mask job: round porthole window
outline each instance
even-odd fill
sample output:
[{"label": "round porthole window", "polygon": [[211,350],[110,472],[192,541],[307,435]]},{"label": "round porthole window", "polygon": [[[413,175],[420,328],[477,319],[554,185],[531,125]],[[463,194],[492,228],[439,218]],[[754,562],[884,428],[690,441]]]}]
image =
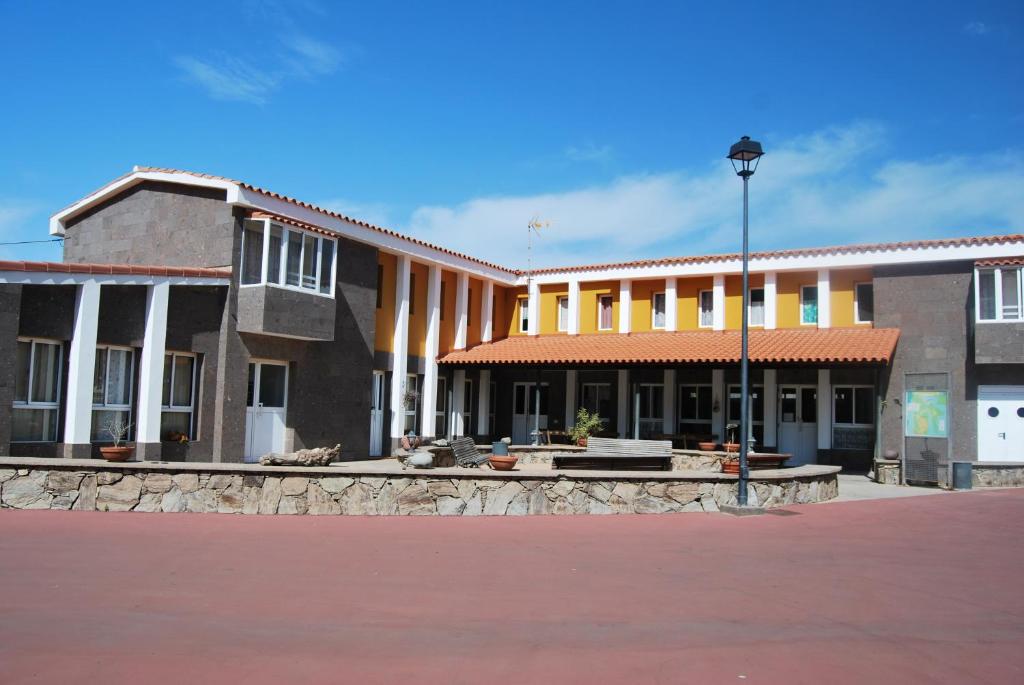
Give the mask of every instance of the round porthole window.
[{"label": "round porthole window", "polygon": [[1017,412],[1018,417],[1023,418],[1024,418],[1024,407],[1018,407]]},{"label": "round porthole window", "polygon": [[993,418],[998,417],[999,413],[999,411],[997,407],[990,407],[987,412],[989,416]]}]

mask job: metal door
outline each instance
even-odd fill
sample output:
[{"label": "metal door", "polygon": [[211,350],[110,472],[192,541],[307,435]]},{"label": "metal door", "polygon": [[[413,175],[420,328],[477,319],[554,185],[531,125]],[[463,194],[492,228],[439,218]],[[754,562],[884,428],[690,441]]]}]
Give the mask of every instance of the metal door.
[{"label": "metal door", "polygon": [[283,453],[286,421],[286,406],[288,375],[288,367],[286,362],[257,361],[249,363],[249,371],[244,458],[245,462],[254,462],[266,454]]},{"label": "metal door", "polygon": [[793,466],[816,463],[817,455],[817,386],[804,386],[786,385],[779,388],[778,419],[778,439],[780,452],[792,455],[785,465]]},{"label": "metal door", "polygon": [[383,439],[383,427],[385,380],[385,371],[373,371],[370,422],[369,456],[378,457],[382,455]]},{"label": "metal door", "polygon": [[999,461],[1003,462],[1024,461],[1024,386],[978,386],[978,461]]}]

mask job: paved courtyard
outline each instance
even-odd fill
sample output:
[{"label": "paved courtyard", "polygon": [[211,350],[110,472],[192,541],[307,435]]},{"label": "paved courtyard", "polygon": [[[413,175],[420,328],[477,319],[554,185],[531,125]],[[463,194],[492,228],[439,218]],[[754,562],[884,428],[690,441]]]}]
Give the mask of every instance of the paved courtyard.
[{"label": "paved courtyard", "polygon": [[750,519],[710,514],[598,517],[439,518],[269,517],[223,515],[0,511],[0,681],[4,683],[323,682],[705,683],[1024,682],[1024,593],[1019,590],[1024,548],[1019,532],[1024,515],[1024,491],[1005,490],[809,505]]}]

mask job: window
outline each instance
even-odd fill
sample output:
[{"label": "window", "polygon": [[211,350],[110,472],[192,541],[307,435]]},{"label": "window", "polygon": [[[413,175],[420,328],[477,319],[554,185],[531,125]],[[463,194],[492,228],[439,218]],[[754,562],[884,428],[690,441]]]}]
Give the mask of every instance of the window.
[{"label": "window", "polygon": [[558,332],[564,332],[568,331],[569,317],[568,297],[562,296],[564,297],[558,297],[557,302],[558,311],[557,328]]},{"label": "window", "polygon": [[611,384],[607,383],[585,383],[581,385],[580,407],[585,409],[592,414],[596,412],[603,420],[606,426],[611,416]]},{"label": "window", "polygon": [[106,346],[97,348],[94,372],[92,424],[92,440],[105,442],[114,440],[107,428],[113,423],[130,427],[124,438],[129,440],[131,435],[131,410],[134,370],[134,349]]},{"label": "window", "polygon": [[699,327],[704,328],[711,328],[714,324],[714,302],[713,291],[709,290],[702,290],[699,294]]},{"label": "window", "polygon": [[652,304],[652,328],[657,329],[664,329],[666,326],[666,296],[664,292],[653,293]]},{"label": "window", "polygon": [[833,408],[834,424],[838,425],[861,426],[874,426],[874,407],[873,388],[869,386],[834,386],[833,391]]},{"label": "window", "polygon": [[193,439],[193,419],[195,396],[195,386],[197,365],[195,355],[188,353],[176,353],[165,353],[161,407],[161,439],[169,441],[181,440],[182,436],[188,439]]},{"label": "window", "polygon": [[611,330],[613,325],[613,297],[610,295],[601,295],[598,299],[598,330]]},{"label": "window", "polygon": [[642,439],[664,433],[663,427],[664,405],[664,386],[660,384],[640,384],[637,388],[639,403],[639,434]]},{"label": "window", "polygon": [[62,362],[62,344],[47,341],[18,339],[17,344],[15,390],[11,423],[11,442],[55,442],[57,438]]},{"label": "window", "polygon": [[435,405],[435,438],[447,437],[446,428],[447,406],[447,379],[440,376],[437,380],[437,385]]},{"label": "window", "polygon": [[417,391],[418,383],[418,377],[414,374],[408,374],[406,377],[403,399],[404,411],[404,419],[403,434],[411,433],[416,434],[416,418],[419,400],[419,395]]},{"label": "window", "polygon": [[1024,319],[1024,296],[1022,271],[1020,267],[1004,267],[990,269],[976,270],[976,279],[977,321],[1019,321]]},{"label": "window", "polygon": [[751,326],[764,326],[765,302],[765,294],[763,288],[751,288],[749,292],[748,324]]},{"label": "window", "polygon": [[818,290],[817,286],[801,286],[800,321],[802,325],[813,325],[818,323]]},{"label": "window", "polygon": [[713,407],[712,388],[710,384],[689,384],[679,386],[679,425],[681,433],[710,433]]},{"label": "window", "polygon": [[377,269],[376,303],[376,309],[381,309],[383,305],[383,291],[384,269],[383,264],[378,264]]},{"label": "window", "polygon": [[[757,444],[763,444],[764,391],[762,385],[753,385],[749,386],[751,432]],[[727,423],[733,423],[739,426],[741,421],[741,408],[742,402],[741,385],[729,385],[728,390]],[[738,428],[736,432],[737,438],[739,434]]]},{"label": "window", "polygon": [[472,414],[473,380],[466,379],[464,382],[463,401],[461,410],[462,418],[462,436],[473,435],[472,424]]},{"label": "window", "polygon": [[869,323],[873,322],[873,284],[869,282],[855,284],[855,323]]},{"label": "window", "polygon": [[286,228],[267,219],[253,220],[244,220],[243,227],[241,285],[267,284],[286,287],[332,296],[336,255],[336,240],[295,228]]},{"label": "window", "polygon": [[517,300],[519,315],[519,333],[528,333],[529,329],[529,309],[528,298],[524,297],[519,297]]}]

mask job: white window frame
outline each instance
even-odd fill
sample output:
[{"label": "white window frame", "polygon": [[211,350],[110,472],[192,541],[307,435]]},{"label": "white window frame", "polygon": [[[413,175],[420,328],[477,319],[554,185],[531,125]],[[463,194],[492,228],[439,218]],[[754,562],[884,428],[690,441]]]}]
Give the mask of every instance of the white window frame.
[{"label": "white window frame", "polygon": [[[568,296],[558,296],[556,301],[557,311],[557,332],[568,332],[569,316]],[[563,312],[564,314],[564,321],[563,318]]]},{"label": "white window frame", "polygon": [[[128,346],[100,344],[96,348],[97,359],[101,352],[107,356],[104,365],[103,394],[103,402],[99,404],[93,401],[91,409],[91,413],[98,411],[123,412],[127,414],[126,423],[129,429],[124,439],[126,442],[131,440],[134,434],[132,422],[133,415],[132,408],[134,399],[135,373],[135,349]],[[109,377],[110,373],[109,350],[125,351],[130,354],[130,364],[128,378],[128,404],[108,404],[107,397],[109,386]],[[98,438],[94,438],[98,442],[108,442]]]},{"label": "white window frame", "polygon": [[[867,320],[862,320],[860,317],[859,307],[860,297],[860,293],[859,289],[863,286],[870,286],[872,289],[872,304],[874,306],[873,289],[873,281],[854,282],[854,320],[856,324],[864,324],[873,323],[873,319]],[[872,317],[873,317],[874,307],[872,305]]]},{"label": "white window frame", "polygon": [[857,389],[867,389],[871,391],[874,400],[874,386],[866,384],[837,384],[832,386],[832,415],[833,419],[832,424],[835,427],[843,427],[866,428],[873,427],[875,424],[874,410],[872,410],[871,423],[863,423],[859,422],[849,423],[841,423],[835,420],[836,415],[836,389],[850,389],[854,394],[851,398],[851,413],[856,422],[856,402],[855,393]]},{"label": "white window frame", "polygon": [[[447,382],[447,377],[438,376],[435,392],[435,407],[434,425],[435,439],[446,437],[448,432],[447,405],[448,405]],[[438,432],[438,419],[440,423],[441,430]],[[440,401],[436,400],[438,394],[440,397]]]},{"label": "white window frame", "polygon": [[[667,299],[665,291],[660,291],[652,293],[651,304],[651,326],[653,330],[663,330],[666,328],[667,316]],[[657,324],[657,314],[658,316],[657,301],[660,295],[662,306],[661,314],[663,323],[660,325]]]},{"label": "white window frame", "polygon": [[[195,428],[195,408],[197,391],[196,384],[198,369],[198,354],[191,352],[175,351],[167,350],[165,354],[165,364],[167,357],[171,357],[171,368],[169,405],[162,404],[162,387],[161,391],[161,414],[168,413],[189,413],[189,420],[188,439],[193,441]],[[173,357],[187,357],[193,360],[192,367],[190,396],[191,404],[187,406],[174,405],[174,384],[176,369]]]},{"label": "white window frame", "polygon": [[[333,299],[335,295],[338,253],[338,241],[334,238],[288,225],[275,222],[269,219],[247,219],[246,222],[263,222],[263,246],[260,283],[241,283],[245,262],[245,253],[246,245],[244,224],[240,265],[239,288],[268,286],[312,294]],[[299,258],[299,285],[287,284],[287,258],[290,233],[295,233],[301,235]],[[270,239],[272,226],[281,230],[281,247],[277,282],[268,281]],[[315,281],[314,288],[303,286],[303,265],[305,254],[307,236],[315,239],[316,250],[315,263]],[[323,274],[322,252],[324,243],[328,241],[334,245],[329,275]],[[328,292],[320,292],[324,276],[329,277]]]},{"label": "white window frame", "polygon": [[[614,296],[610,294],[601,294],[597,296],[597,331],[609,331],[614,329]],[[611,313],[609,325],[606,327],[602,327],[601,315],[602,313],[602,303],[605,299],[609,300]]]},{"label": "white window frame", "polygon": [[[748,291],[748,326],[750,327],[763,328],[766,309],[765,292],[765,288],[761,286],[759,287],[750,287]],[[762,292],[761,311],[761,323],[753,323],[753,319],[752,315],[753,311],[753,292],[759,290]]]},{"label": "white window frame", "polygon": [[[714,328],[714,291],[710,289],[698,291],[697,313],[698,319],[697,323],[699,328],[706,329]],[[707,294],[712,306],[707,311],[709,315],[709,323],[703,323],[705,309],[703,308],[705,293]]]},{"label": "white window frame", "polygon": [[[816,284],[800,285],[799,310],[799,318],[801,326],[817,326],[820,318],[820,294]],[[806,289],[815,289],[815,321],[809,322],[804,320],[804,315],[805,293]]]},{"label": "white window frame", "polygon": [[[975,318],[976,323],[1019,323],[1024,321],[1024,267],[1018,266],[998,266],[981,268],[975,267],[974,274]],[[1002,279],[1004,270],[1016,271],[1017,278],[1018,318],[1006,318],[1003,308],[1003,296]],[[980,276],[984,273],[992,273],[994,280],[994,290],[995,318],[989,319],[982,318],[980,292]]]},{"label": "white window frame", "polygon": [[[408,433],[410,429],[414,434],[416,431],[416,418],[420,404],[420,391],[417,373],[406,374],[404,381],[403,395],[407,392],[411,384],[413,390],[416,394],[416,398],[411,409],[404,407],[402,411],[404,417],[403,426],[403,435]],[[410,416],[412,417],[412,428],[405,431],[404,426],[407,423]]]},{"label": "white window frame", "polygon": [[[53,440],[45,440],[11,441],[19,443],[52,443],[57,441],[60,428],[60,402],[63,378],[62,379],[64,361],[63,354],[63,342],[44,338],[19,337],[15,340],[20,343],[30,343],[29,368],[29,376],[26,391],[26,398],[23,402],[15,399],[12,404],[13,409],[26,410],[57,411],[56,427]],[[41,402],[32,400],[32,390],[34,378],[34,363],[36,344],[47,345],[57,345],[58,352],[56,402]]]},{"label": "white window frame", "polygon": [[[677,385],[676,424],[681,429],[685,424],[692,425],[696,425],[713,424],[714,406],[714,395],[713,384],[709,383],[681,383]],[[706,419],[700,418],[683,418],[682,411],[683,403],[683,399],[682,395],[685,388],[708,388],[712,396],[712,409],[711,414]],[[699,400],[697,406],[699,410]]]},{"label": "white window frame", "polygon": [[519,310],[518,322],[519,330],[518,332],[524,334],[528,334],[530,313],[529,308],[529,297],[525,296],[516,297]]}]

